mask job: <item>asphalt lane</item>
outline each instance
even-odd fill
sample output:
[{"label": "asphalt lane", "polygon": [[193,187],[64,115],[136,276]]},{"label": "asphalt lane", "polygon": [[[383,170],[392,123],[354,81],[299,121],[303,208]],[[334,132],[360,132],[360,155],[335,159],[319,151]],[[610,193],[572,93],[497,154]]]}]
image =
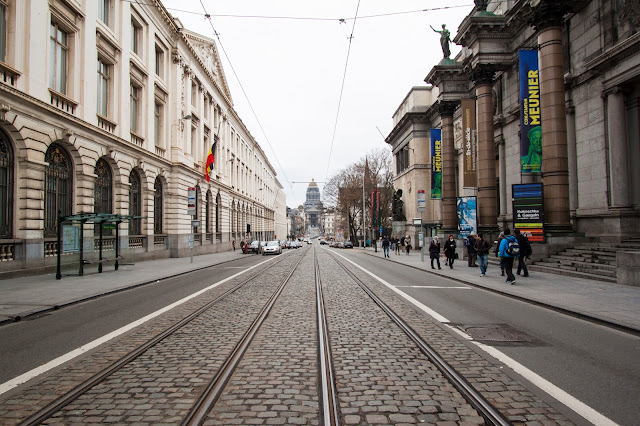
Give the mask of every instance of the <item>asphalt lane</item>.
[{"label": "asphalt lane", "polygon": [[[400,290],[447,318],[451,324],[462,329],[469,327],[507,327],[508,331],[524,333],[519,342],[482,342],[494,347],[607,417],[620,424],[636,424],[640,414],[637,393],[640,380],[640,338],[615,330],[531,304],[454,281],[396,263],[388,262],[350,250],[339,250],[338,252],[395,286]],[[467,268],[466,264],[458,263],[454,267]],[[487,279],[500,280],[499,276],[493,277],[488,275]]]},{"label": "asphalt lane", "polygon": [[235,261],[134,288],[52,311],[0,327],[0,384],[120,328],[172,303],[267,259],[263,256],[247,255]]}]

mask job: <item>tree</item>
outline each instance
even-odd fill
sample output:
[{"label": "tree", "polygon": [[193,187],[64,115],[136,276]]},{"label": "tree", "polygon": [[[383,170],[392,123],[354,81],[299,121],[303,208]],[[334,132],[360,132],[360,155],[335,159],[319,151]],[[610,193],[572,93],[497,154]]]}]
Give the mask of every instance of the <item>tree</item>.
[{"label": "tree", "polygon": [[329,179],[323,190],[323,201],[325,206],[334,207],[339,214],[340,221],[337,226],[347,231],[348,238],[355,244],[357,235],[362,232],[363,185],[364,183],[364,201],[367,227],[371,228],[371,192],[376,187],[380,189],[382,226],[390,229],[391,204],[393,193],[393,183],[392,156],[388,149],[382,148],[369,152],[366,156],[342,169]]}]

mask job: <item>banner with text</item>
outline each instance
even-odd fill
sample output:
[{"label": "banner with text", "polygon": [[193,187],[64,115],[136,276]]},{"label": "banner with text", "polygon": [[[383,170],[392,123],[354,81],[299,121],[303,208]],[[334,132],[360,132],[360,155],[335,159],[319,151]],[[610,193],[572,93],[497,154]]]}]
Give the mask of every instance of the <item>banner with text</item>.
[{"label": "banner with text", "polygon": [[457,197],[458,234],[459,238],[467,238],[472,232],[477,234],[477,201],[475,196],[473,197]]},{"label": "banner with text", "polygon": [[472,99],[461,99],[462,117],[462,121],[464,136],[463,146],[464,154],[464,172],[463,187],[477,187],[477,157],[478,153],[476,119],[476,102]]},{"label": "banner with text", "polygon": [[542,159],[542,139],[541,116],[540,87],[538,59],[538,50],[519,50],[520,74],[521,123],[521,173],[537,173],[541,172]]},{"label": "banner with text", "polygon": [[544,233],[543,229],[544,217],[544,209],[543,184],[515,184],[512,186],[513,200],[513,215],[514,229],[519,229],[521,233],[528,237],[530,242],[544,242]]},{"label": "banner with text", "polygon": [[441,129],[431,129],[430,135],[431,137],[431,199],[442,199],[442,157],[441,134]]}]

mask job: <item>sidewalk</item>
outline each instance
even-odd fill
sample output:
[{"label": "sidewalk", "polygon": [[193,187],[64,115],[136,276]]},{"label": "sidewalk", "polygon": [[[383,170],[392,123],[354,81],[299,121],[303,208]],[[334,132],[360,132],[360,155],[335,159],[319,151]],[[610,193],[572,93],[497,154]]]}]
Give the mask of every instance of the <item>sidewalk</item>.
[{"label": "sidewalk", "polygon": [[[640,332],[640,287],[628,286],[549,273],[529,271],[531,275],[526,278],[515,275],[515,266],[513,271],[517,280],[515,285],[507,285],[504,277],[500,276],[499,266],[489,264],[486,277],[480,277],[479,267],[468,267],[466,259],[456,260],[453,270],[443,264],[445,259],[441,257],[441,270],[431,269],[429,256],[427,251],[422,262],[420,250],[411,252],[409,256],[404,253],[397,255],[391,251],[388,260],[424,270],[428,273],[450,278],[456,281],[481,287],[510,296],[530,301],[556,309],[630,330]],[[376,254],[373,248],[359,249],[368,255],[383,258],[383,253],[381,247]]]},{"label": "sidewalk", "polygon": [[94,298],[99,296],[152,282],[170,276],[184,273],[250,255],[243,255],[239,249],[234,251],[195,256],[192,264],[189,257],[156,260],[139,262],[134,265],[128,265],[120,266],[116,272],[112,265],[106,266],[103,273],[86,273],[83,277],[75,276],[63,276],[61,280],[56,280],[55,273],[19,278],[0,280],[0,324],[13,321],[30,315],[55,309],[59,307]]}]

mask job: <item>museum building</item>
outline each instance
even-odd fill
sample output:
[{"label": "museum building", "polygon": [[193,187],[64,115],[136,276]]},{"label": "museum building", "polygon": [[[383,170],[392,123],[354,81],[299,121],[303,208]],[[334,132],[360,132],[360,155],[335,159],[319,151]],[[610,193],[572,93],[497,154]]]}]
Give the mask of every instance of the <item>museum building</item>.
[{"label": "museum building", "polygon": [[[119,226],[119,242],[112,231],[104,233],[103,250],[113,250],[116,242],[124,255],[138,259],[186,256],[192,247],[197,255],[231,249],[231,241],[245,238],[268,239],[274,236],[276,223],[285,224],[286,202],[270,161],[237,114],[214,41],[184,28],[159,1],[131,2],[112,0],[0,0],[0,272],[28,269],[35,272],[53,266],[58,248],[56,236],[59,215],[116,214],[131,218]],[[98,225],[85,227],[82,244],[86,253],[97,249]]]}]

